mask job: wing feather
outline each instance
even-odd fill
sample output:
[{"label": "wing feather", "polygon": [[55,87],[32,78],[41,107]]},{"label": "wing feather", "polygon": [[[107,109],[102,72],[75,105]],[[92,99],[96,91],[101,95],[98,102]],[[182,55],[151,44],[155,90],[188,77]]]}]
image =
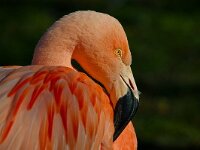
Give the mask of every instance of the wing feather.
[{"label": "wing feather", "polygon": [[114,131],[113,120],[113,111],[108,98],[100,86],[94,82],[84,74],[65,67],[25,66],[27,67],[7,68],[0,68],[0,150],[3,150],[9,148],[9,150],[36,150],[41,149],[41,150],[88,149],[112,149],[112,136]]}]

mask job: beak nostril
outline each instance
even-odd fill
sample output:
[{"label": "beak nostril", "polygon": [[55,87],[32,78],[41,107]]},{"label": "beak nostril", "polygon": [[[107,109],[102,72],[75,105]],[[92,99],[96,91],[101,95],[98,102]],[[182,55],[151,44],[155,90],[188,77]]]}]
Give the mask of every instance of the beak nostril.
[{"label": "beak nostril", "polygon": [[132,89],[134,90],[134,87],[130,79],[129,78],[129,83]]}]

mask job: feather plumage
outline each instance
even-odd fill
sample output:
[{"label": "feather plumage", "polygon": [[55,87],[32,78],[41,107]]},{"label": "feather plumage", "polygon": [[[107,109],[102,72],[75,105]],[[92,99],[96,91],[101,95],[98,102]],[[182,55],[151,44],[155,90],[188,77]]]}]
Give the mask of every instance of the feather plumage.
[{"label": "feather plumage", "polygon": [[0,132],[0,149],[4,149],[8,146],[10,150],[27,149],[35,150],[39,148],[42,149],[77,149],[100,149],[98,148],[110,149],[112,145],[112,136],[114,131],[112,122],[113,118],[112,109],[110,102],[107,96],[103,91],[103,89],[84,74],[69,68],[65,67],[35,66],[27,66],[16,69],[8,69],[0,68],[0,74],[1,78],[0,83]]}]

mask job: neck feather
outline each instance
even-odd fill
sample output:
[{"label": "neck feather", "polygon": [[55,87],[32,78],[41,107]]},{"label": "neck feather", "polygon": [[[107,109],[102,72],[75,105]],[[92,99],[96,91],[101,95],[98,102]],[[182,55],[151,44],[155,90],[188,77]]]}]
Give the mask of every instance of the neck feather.
[{"label": "neck feather", "polygon": [[62,66],[71,67],[71,58],[76,45],[76,35],[74,34],[69,34],[72,33],[70,30],[62,20],[60,20],[53,24],[49,29],[42,37],[38,43],[35,49],[34,56],[33,55],[32,65],[39,65],[58,66]]}]

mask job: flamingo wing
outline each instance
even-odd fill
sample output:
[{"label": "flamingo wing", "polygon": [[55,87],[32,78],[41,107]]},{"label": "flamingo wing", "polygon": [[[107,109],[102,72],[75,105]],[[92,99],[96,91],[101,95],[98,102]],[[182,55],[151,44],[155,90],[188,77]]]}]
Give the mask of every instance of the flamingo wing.
[{"label": "flamingo wing", "polygon": [[113,111],[107,96],[103,91],[103,89],[84,74],[69,68],[64,67],[40,66],[24,66],[26,67],[8,68],[0,68],[0,150],[8,149],[11,150],[34,150],[39,149],[44,150],[46,149],[50,150],[75,149],[97,149],[101,148],[110,149],[112,145],[112,136],[114,132],[113,125]]}]

